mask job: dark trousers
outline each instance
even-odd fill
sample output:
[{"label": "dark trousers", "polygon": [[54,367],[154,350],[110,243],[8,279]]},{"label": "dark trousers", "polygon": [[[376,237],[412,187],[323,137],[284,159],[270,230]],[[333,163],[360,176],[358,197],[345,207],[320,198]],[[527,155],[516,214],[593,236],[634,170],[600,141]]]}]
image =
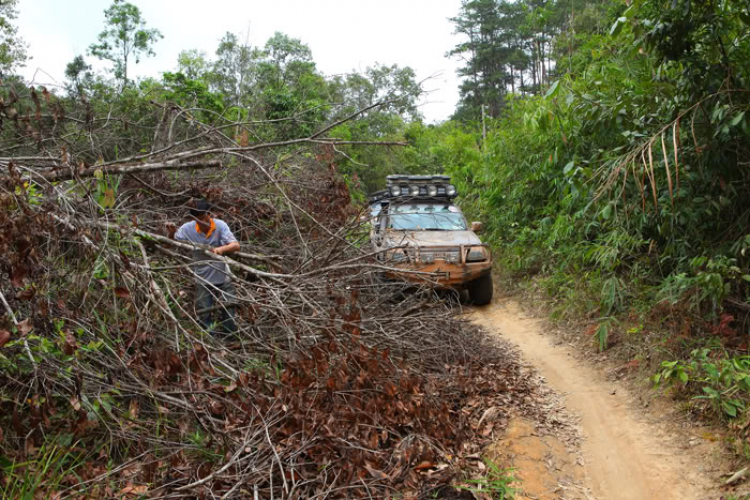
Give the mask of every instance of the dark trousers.
[{"label": "dark trousers", "polygon": [[[214,313],[220,312],[220,320],[219,324],[224,333],[233,334],[237,332],[237,328],[235,320],[235,308],[236,298],[234,288],[231,282],[228,281],[224,283],[215,285],[203,283],[198,283],[196,289],[196,307],[198,314],[198,320],[202,327],[208,332],[213,324]],[[217,303],[222,306],[219,311],[207,310],[214,307]]]}]

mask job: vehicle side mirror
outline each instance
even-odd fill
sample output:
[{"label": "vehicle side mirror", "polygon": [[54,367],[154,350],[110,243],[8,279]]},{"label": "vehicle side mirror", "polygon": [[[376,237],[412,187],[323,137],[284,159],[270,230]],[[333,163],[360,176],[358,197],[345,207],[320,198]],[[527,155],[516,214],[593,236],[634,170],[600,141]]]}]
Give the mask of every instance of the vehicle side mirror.
[{"label": "vehicle side mirror", "polygon": [[479,233],[483,230],[483,226],[482,222],[476,221],[475,221],[471,223],[471,230],[475,233]]}]

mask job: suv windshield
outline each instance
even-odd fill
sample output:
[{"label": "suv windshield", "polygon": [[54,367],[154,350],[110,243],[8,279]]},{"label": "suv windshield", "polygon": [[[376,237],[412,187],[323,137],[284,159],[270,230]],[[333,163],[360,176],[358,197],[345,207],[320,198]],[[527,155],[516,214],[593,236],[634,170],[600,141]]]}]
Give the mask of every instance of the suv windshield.
[{"label": "suv windshield", "polygon": [[396,230],[432,230],[455,231],[467,230],[466,220],[456,206],[445,204],[407,204],[389,207],[388,228]]}]

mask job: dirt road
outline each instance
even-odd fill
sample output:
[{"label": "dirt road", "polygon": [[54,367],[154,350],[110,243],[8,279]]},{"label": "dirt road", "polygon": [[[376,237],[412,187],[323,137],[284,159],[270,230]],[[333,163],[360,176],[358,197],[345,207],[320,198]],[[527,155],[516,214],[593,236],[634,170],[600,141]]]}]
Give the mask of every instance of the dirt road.
[{"label": "dirt road", "polygon": [[[525,361],[533,366],[554,390],[563,395],[566,408],[579,417],[583,436],[581,451],[586,486],[598,500],[636,500],[674,500],[712,498],[710,482],[700,470],[702,457],[696,456],[696,450],[688,449],[686,435],[679,439],[658,422],[658,417],[650,416],[635,408],[631,396],[623,386],[609,381],[585,362],[576,361],[569,347],[553,345],[551,336],[544,333],[541,320],[527,316],[515,302],[501,299],[489,306],[472,310],[472,320],[518,347]],[[557,498],[551,492],[546,498]]]}]

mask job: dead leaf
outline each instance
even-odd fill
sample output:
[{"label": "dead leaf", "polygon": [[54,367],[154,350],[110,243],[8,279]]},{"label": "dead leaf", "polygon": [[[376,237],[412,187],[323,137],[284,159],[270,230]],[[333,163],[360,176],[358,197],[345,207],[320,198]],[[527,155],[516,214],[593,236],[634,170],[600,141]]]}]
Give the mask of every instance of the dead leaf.
[{"label": "dead leaf", "polygon": [[499,412],[499,407],[490,407],[484,412],[477,425],[477,426],[481,426],[481,425],[485,420],[488,422],[492,422],[496,419]]},{"label": "dead leaf", "polygon": [[33,286],[21,291],[18,295],[17,293],[17,298],[21,300],[32,300],[35,295],[35,291],[33,287]]},{"label": "dead leaf", "polygon": [[224,414],[225,410],[225,405],[221,402],[213,400],[209,403],[209,408],[212,414],[216,416],[221,416]]},{"label": "dead leaf", "polygon": [[114,190],[110,189],[105,189],[104,195],[102,199],[101,204],[102,208],[113,208],[115,205],[115,195]]},{"label": "dead leaf", "polygon": [[78,348],[76,339],[69,331],[65,335],[65,340],[62,347],[64,354],[69,355],[73,355]]},{"label": "dead leaf", "polygon": [[25,336],[32,330],[32,326],[30,320],[30,318],[26,318],[21,322],[16,325],[17,332],[18,332],[21,337]]},{"label": "dead leaf", "polygon": [[239,142],[241,147],[247,147],[249,144],[249,135],[248,131],[243,129],[239,137]]},{"label": "dead leaf", "polygon": [[375,468],[370,462],[366,462],[365,467],[370,474],[373,478],[382,480],[389,479],[389,476],[382,471]]},{"label": "dead leaf", "polygon": [[433,468],[436,466],[431,462],[427,461],[423,461],[415,467],[413,469],[419,471]]},{"label": "dead leaf", "polygon": [[132,496],[142,495],[148,492],[148,485],[137,485],[129,484],[120,491],[120,494],[125,495],[134,495]]},{"label": "dead leaf", "polygon": [[116,296],[120,298],[126,299],[130,298],[130,293],[128,289],[123,287],[116,287],[114,291]]},{"label": "dead leaf", "polygon": [[131,420],[135,420],[138,418],[139,410],[139,401],[136,399],[132,399],[129,405],[129,417]]},{"label": "dead leaf", "polygon": [[204,462],[198,467],[196,471],[196,475],[199,479],[203,479],[208,476],[211,472],[212,468],[212,466],[210,462]]},{"label": "dead leaf", "polygon": [[1,348],[10,341],[11,334],[9,331],[5,330],[0,330],[0,348]]},{"label": "dead leaf", "polygon": [[24,287],[24,279],[27,273],[26,267],[22,266],[14,266],[11,273],[11,282],[14,287]]}]

